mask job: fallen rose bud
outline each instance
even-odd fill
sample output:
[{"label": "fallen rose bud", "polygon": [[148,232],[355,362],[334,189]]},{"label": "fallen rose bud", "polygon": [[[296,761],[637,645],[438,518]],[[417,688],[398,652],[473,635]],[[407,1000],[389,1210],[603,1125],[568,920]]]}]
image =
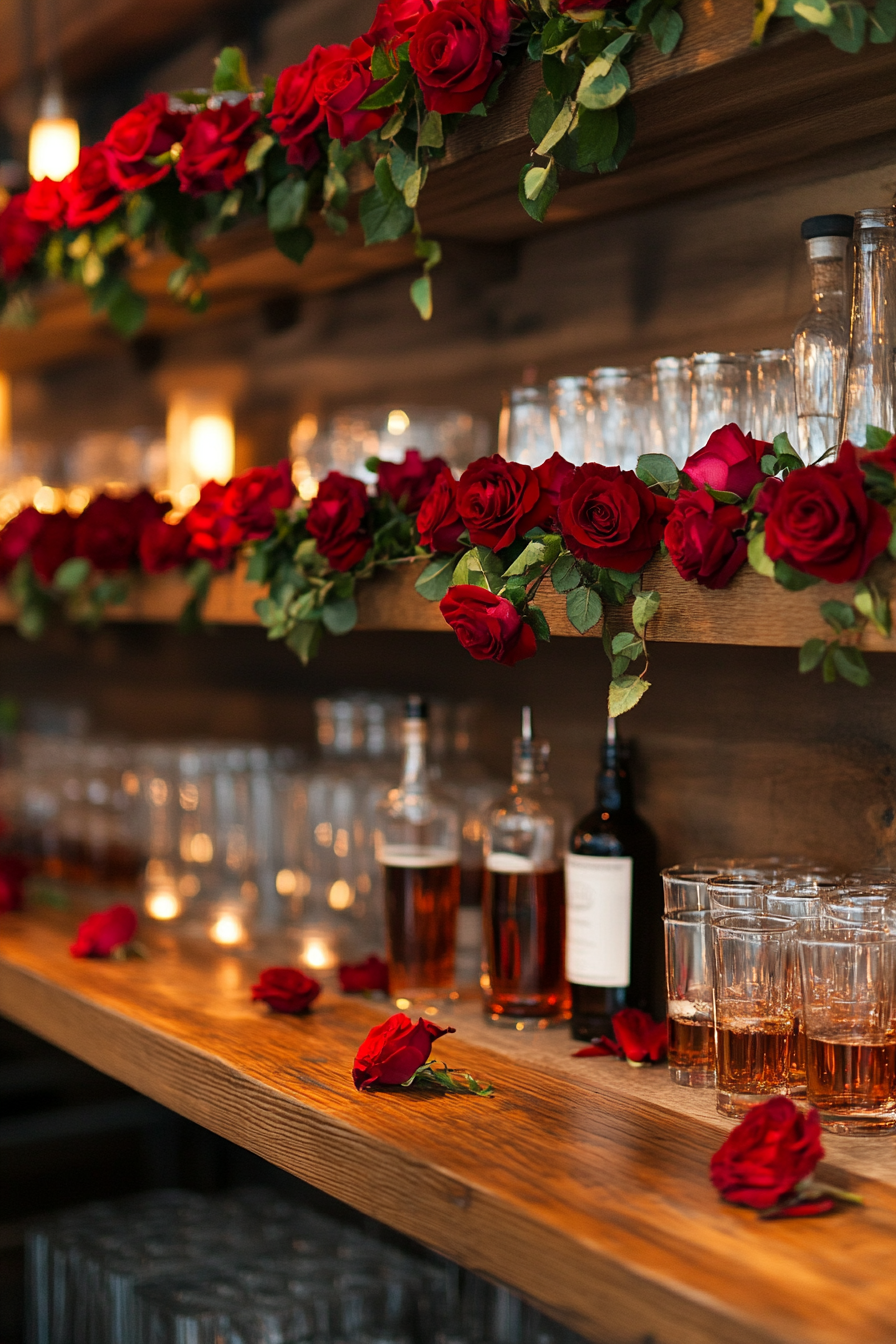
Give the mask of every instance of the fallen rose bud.
[{"label": "fallen rose bud", "polygon": [[300,970],[290,967],[271,967],[262,971],[256,984],[251,987],[252,1001],[263,1001],[275,1012],[293,1014],[305,1013],[321,991],[320,984]]},{"label": "fallen rose bud", "polygon": [[667,1050],[668,1028],[665,1019],[657,1023],[648,1013],[636,1008],[625,1008],[616,1013],[612,1019],[614,1033],[628,1063],[658,1062],[664,1058]]},{"label": "fallen rose bud", "polygon": [[353,1064],[352,1075],[355,1087],[359,1090],[367,1090],[376,1085],[404,1085],[429,1058],[433,1042],[441,1036],[455,1031],[454,1027],[442,1028],[420,1017],[415,1025],[404,1013],[398,1013],[371,1029],[358,1051]]},{"label": "fallen rose bud", "polygon": [[724,1200],[759,1210],[770,1209],[791,1193],[799,1182],[809,1177],[824,1154],[820,1138],[820,1121],[816,1109],[803,1114],[788,1097],[776,1096],[751,1108],[745,1117],[731,1132],[710,1161],[710,1179]]},{"label": "fallen rose bud", "polygon": [[130,943],[137,931],[138,921],[134,910],[126,904],[117,904],[91,915],[80,924],[74,943],[70,947],[71,956],[79,958],[91,957],[100,958],[109,957],[116,949]]},{"label": "fallen rose bud", "polygon": [[370,955],[365,961],[352,964],[341,964],[338,969],[340,988],[345,993],[360,993],[374,991],[388,992],[388,964],[376,955]]}]

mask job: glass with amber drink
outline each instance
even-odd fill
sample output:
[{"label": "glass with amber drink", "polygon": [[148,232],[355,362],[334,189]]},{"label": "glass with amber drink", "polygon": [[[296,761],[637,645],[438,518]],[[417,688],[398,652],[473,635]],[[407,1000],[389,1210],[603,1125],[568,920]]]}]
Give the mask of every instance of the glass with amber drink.
[{"label": "glass with amber drink", "polygon": [[[822,888],[814,883],[804,885],[784,885],[770,887],[765,897],[766,910],[770,914],[796,920],[800,927],[818,918],[822,909]],[[797,966],[793,987],[794,1025],[788,1079],[790,1095],[804,1095],[806,1088],[806,1053],[804,1023],[801,1008],[800,979]]]},{"label": "glass with amber drink", "polygon": [[896,1120],[896,939],[883,922],[837,923],[829,918],[803,927],[799,934],[799,953],[806,1040],[807,1100],[819,1110],[822,1127],[835,1133],[869,1135],[893,1132]]},{"label": "glass with amber drink", "polygon": [[714,970],[714,1018],[717,1066],[717,1108],[721,1114],[740,1116],[766,1097],[788,1092],[795,1017],[793,998],[797,921],[750,910],[728,915],[712,915],[712,935]]},{"label": "glass with amber drink", "polygon": [[668,1044],[668,1060],[671,1080],[682,1087],[715,1087],[716,1069],[713,1010],[713,985],[710,915],[704,910],[687,909],[664,915],[666,965]]}]

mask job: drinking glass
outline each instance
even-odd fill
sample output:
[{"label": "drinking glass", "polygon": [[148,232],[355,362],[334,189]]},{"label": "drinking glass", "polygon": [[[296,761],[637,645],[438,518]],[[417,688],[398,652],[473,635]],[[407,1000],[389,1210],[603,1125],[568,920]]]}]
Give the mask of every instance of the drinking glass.
[{"label": "drinking glass", "polygon": [[590,383],[587,377],[560,377],[549,382],[548,389],[550,412],[550,423],[554,450],[559,453],[569,462],[577,466],[592,459],[592,442],[594,426],[593,403]]},{"label": "drinking glass", "polygon": [[[814,885],[790,885],[786,883],[769,889],[764,900],[768,914],[795,920],[800,927],[819,918],[823,908],[820,889]],[[795,973],[793,990],[794,1024],[788,1080],[790,1095],[804,1095],[806,1087],[806,1050],[799,975]]]},{"label": "drinking glass", "polygon": [[690,422],[690,453],[694,453],[705,446],[712,433],[730,422],[741,423],[748,399],[747,367],[736,355],[716,352],[703,352],[692,355],[690,362],[691,383]]},{"label": "drinking glass", "polygon": [[731,914],[737,911],[761,911],[765,908],[764,899],[767,888],[767,882],[759,878],[734,873],[709,877],[706,884],[709,907],[713,915]]},{"label": "drinking glass", "polygon": [[777,434],[786,433],[793,447],[798,448],[798,428],[792,351],[774,348],[755,351],[750,358],[751,421],[748,427],[756,439],[771,442]]},{"label": "drinking glass", "polygon": [[688,865],[678,865],[661,870],[664,892],[664,905],[666,914],[673,914],[680,911],[698,911],[709,912],[710,906],[706,886],[708,880],[720,878],[722,874],[715,868],[699,868]]},{"label": "drinking glass", "polygon": [[849,926],[856,928],[880,928],[885,925],[887,907],[894,894],[893,887],[837,887],[823,892],[823,917],[828,924]]},{"label": "drinking glass", "polygon": [[706,911],[688,909],[664,917],[666,961],[668,1043],[668,1059],[671,1081],[686,1087],[714,1087],[716,1081],[713,1018],[713,987],[711,925]]},{"label": "drinking glass", "polygon": [[896,939],[885,930],[818,923],[804,927],[798,935],[807,1060],[807,1099],[820,1113],[822,1127],[836,1133],[874,1135],[896,1128],[896,1023],[894,1019],[896,984]]},{"label": "drinking glass", "polygon": [[679,468],[683,467],[690,450],[690,418],[691,372],[690,361],[686,358],[668,356],[655,360],[652,365],[652,395],[654,412],[662,443],[661,451],[668,455]]},{"label": "drinking glass", "polygon": [[592,371],[590,377],[594,406],[594,460],[606,466],[618,466],[624,469],[634,469],[641,454],[649,450],[649,381],[640,371],[618,367],[601,367]]},{"label": "drinking glass", "polygon": [[738,914],[712,918],[712,937],[714,968],[714,1013],[717,1065],[717,1109],[722,1114],[740,1116],[765,1096],[787,1093],[795,1019],[793,993],[797,921],[746,910]]},{"label": "drinking glass", "polygon": [[541,386],[522,386],[511,390],[502,414],[500,436],[500,451],[508,460],[522,463],[531,467],[537,467],[555,451],[552,429],[548,388]]}]

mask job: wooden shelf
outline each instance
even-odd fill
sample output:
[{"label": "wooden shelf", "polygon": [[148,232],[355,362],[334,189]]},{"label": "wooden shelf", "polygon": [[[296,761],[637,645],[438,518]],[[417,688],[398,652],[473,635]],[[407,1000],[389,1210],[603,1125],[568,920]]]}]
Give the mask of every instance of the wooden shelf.
[{"label": "wooden shelf", "polygon": [[[713,592],[682,580],[668,559],[657,559],[644,570],[643,588],[656,588],[662,595],[661,609],[649,628],[649,640],[679,643],[798,647],[808,638],[831,634],[819,614],[820,603],[831,598],[851,601],[855,586],[821,584],[799,593],[790,593],[745,566],[725,590]],[[423,562],[411,562],[358,587],[359,630],[393,630],[449,633],[437,603],[426,602],[413,588]],[[168,623],[176,621],[192,592],[183,580],[173,574],[135,580],[128,603],[107,611],[111,621]],[[265,592],[260,586],[246,580],[244,566],[234,573],[213,579],[204,617],[211,624],[258,625],[254,604]],[[565,601],[546,582],[537,599],[548,617],[552,636],[582,638],[566,618]],[[873,651],[896,652],[896,643],[867,630],[862,646]],[[0,623],[12,623],[16,612],[7,598],[0,592]],[[628,608],[610,614],[614,628],[626,620]],[[601,636],[601,625],[589,632],[587,639]]]},{"label": "wooden shelf", "polygon": [[0,1012],[138,1091],[480,1273],[509,1284],[546,1312],[602,1344],[653,1338],[674,1344],[891,1344],[893,1313],[892,1245],[896,1236],[896,1161],[892,1144],[824,1137],[828,1158],[821,1178],[861,1192],[866,1205],[823,1220],[767,1223],[719,1201],[707,1178],[708,1161],[729,1124],[714,1113],[714,1096],[672,1087],[666,1069],[632,1070],[616,1060],[574,1060],[566,1031],[524,1037],[487,1027],[477,1004],[459,1005],[449,1019],[459,1030],[439,1044],[437,1056],[495,1084],[493,1100],[409,1093],[356,1094],[350,1079],[352,1056],[369,1028],[388,1014],[388,1006],[350,1000],[326,991],[307,1018],[279,1017],[250,1002],[248,988],[259,964],[250,958],[211,955],[146,932],[152,955],[147,962],[76,961],[68,954],[75,919],[63,916],[0,916]]},{"label": "wooden shelf", "polygon": [[[529,62],[509,75],[500,101],[484,120],[473,119],[453,136],[445,162],[434,167],[421,200],[421,219],[427,234],[477,244],[505,244],[561,226],[638,208],[752,176],[786,174],[798,163],[812,160],[860,162],[864,146],[876,154],[896,133],[896,44],[869,45],[856,56],[836,51],[822,35],[798,33],[790,23],[772,24],[762,49],[750,47],[754,0],[727,0],[722,4],[683,0],[685,35],[676,54],[663,59],[645,45],[633,61],[633,102],[638,124],[635,147],[616,174],[605,176],[567,173],[544,226],[529,219],[516,200],[519,171],[532,149],[526,126],[529,106],[541,83],[540,70]],[[262,220],[243,225],[205,246],[213,267],[207,286],[212,303],[207,314],[199,320],[175,304],[164,288],[174,260],[161,256],[133,274],[134,286],[150,300],[148,331],[165,334],[202,322],[217,323],[251,311],[262,299],[285,292],[312,293],[338,289],[415,263],[410,240],[365,248],[356,222],[340,240],[314,219],[318,243],[300,268],[277,252]],[[82,353],[103,354],[118,342],[103,318],[91,315],[81,291],[61,286],[47,289],[38,302],[42,320],[31,330],[0,329],[0,364],[14,373]]]}]

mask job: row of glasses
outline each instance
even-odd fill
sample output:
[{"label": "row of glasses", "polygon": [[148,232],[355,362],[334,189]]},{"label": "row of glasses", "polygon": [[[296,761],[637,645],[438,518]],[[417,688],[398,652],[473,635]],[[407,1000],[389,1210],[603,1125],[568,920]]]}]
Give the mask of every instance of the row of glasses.
[{"label": "row of glasses", "polygon": [[781,349],[762,349],[749,354],[701,351],[688,358],[669,356],[655,360],[650,368],[602,366],[585,376],[558,377],[545,385],[513,388],[505,401],[499,436],[499,451],[511,460],[535,467],[556,451],[576,466],[589,461],[634,470],[642,453],[666,453],[681,468],[689,455],[701,449],[715,430],[732,422],[766,442],[785,431],[795,446],[798,438],[792,351]]}]

